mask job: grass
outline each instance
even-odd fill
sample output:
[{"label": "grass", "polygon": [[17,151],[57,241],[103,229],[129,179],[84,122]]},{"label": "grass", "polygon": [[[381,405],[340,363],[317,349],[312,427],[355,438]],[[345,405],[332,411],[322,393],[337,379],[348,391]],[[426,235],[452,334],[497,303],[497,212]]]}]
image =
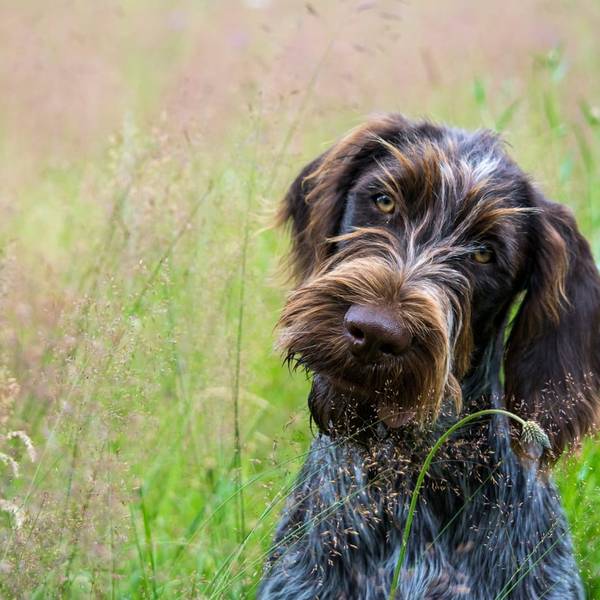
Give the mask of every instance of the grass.
[{"label": "grass", "polygon": [[[260,88],[258,78],[232,92],[238,105],[203,129],[190,121],[177,130],[175,109],[161,116],[161,84],[193,55],[193,35],[206,17],[207,27],[228,29],[227,12],[202,6],[189,12],[189,34],[163,40],[149,56],[120,39],[120,52],[126,53],[122,77],[136,85],[132,109],[111,124],[109,140],[92,128],[84,152],[68,147],[56,161],[37,151],[51,142],[33,139],[29,147],[12,135],[9,122],[0,124],[7,135],[0,149],[11,194],[2,203],[2,370],[0,374],[0,433],[24,429],[32,438],[39,457],[31,464],[17,443],[7,448],[20,466],[20,478],[3,469],[0,496],[21,507],[27,519],[18,530],[10,513],[0,515],[0,595],[4,597],[219,598],[252,597],[279,513],[310,442],[304,377],[288,374],[273,348],[273,329],[287,286],[276,268],[286,248],[285,236],[265,228],[278,199],[301,166],[372,109],[392,109],[471,127],[487,126],[503,131],[517,160],[539,180],[549,195],[572,206],[598,258],[600,254],[600,123],[597,82],[584,80],[599,67],[594,41],[569,49],[551,43],[541,51],[522,50],[522,67],[510,75],[497,73],[493,63],[479,64],[475,56],[457,85],[430,82],[400,99],[385,70],[355,75],[366,99],[355,105],[327,87],[340,52],[360,66],[365,50],[349,50],[350,33],[368,17],[365,10],[341,22],[332,14],[288,13],[289,35],[296,18],[315,36],[317,51],[296,92],[281,98]],[[588,440],[579,452],[560,463],[556,476],[573,531],[579,562],[590,597],[600,597],[600,496],[597,472],[600,456],[596,440]],[[282,41],[264,36],[250,48],[259,56],[275,58]],[[127,20],[147,12],[150,24],[160,11],[132,1],[124,11]],[[369,101],[372,82],[378,81],[377,103]],[[153,74],[155,59],[168,74]],[[586,32],[584,15],[575,24]]]}]

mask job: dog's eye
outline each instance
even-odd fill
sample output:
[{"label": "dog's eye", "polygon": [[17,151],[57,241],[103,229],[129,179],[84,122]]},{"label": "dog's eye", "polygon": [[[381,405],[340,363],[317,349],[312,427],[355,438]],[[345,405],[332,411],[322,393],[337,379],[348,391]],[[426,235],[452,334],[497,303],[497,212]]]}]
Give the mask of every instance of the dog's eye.
[{"label": "dog's eye", "polygon": [[472,258],[477,262],[481,264],[486,264],[492,261],[494,257],[494,253],[490,248],[483,246],[472,253]]},{"label": "dog's eye", "polygon": [[394,210],[396,202],[393,199],[386,195],[381,194],[377,195],[373,198],[374,203],[378,209],[382,212],[388,214]]}]

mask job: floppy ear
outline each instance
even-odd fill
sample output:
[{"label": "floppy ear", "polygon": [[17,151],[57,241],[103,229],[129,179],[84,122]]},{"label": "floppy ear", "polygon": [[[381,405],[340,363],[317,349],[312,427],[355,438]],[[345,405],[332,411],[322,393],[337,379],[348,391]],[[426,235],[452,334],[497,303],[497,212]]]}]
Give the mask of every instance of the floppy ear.
[{"label": "floppy ear", "polygon": [[505,359],[505,386],[508,408],[523,417],[537,420],[550,437],[552,458],[557,459],[563,449],[579,439],[595,427],[600,403],[600,278],[588,244],[579,232],[571,212],[563,206],[546,200],[533,191],[536,213],[531,216],[530,243],[531,256],[527,276],[525,297],[515,319],[509,339]]},{"label": "floppy ear", "polygon": [[401,115],[390,114],[374,118],[351,131],[331,148],[304,167],[289,189],[279,210],[277,221],[280,226],[290,222],[292,237],[291,268],[297,279],[302,280],[310,275],[333,250],[327,239],[338,233],[348,191],[360,173],[361,168],[386,152],[382,141],[388,142],[396,138],[409,124]]},{"label": "floppy ear", "polygon": [[[290,255],[290,265],[292,273],[300,280],[305,279],[315,267],[316,257],[315,242],[310,234],[311,210],[307,199],[316,184],[315,177],[325,158],[326,152],[304,167],[289,188],[279,209],[276,220],[278,225],[290,224],[292,247]],[[331,222],[326,229],[331,229],[328,235],[333,235],[335,224]]]}]

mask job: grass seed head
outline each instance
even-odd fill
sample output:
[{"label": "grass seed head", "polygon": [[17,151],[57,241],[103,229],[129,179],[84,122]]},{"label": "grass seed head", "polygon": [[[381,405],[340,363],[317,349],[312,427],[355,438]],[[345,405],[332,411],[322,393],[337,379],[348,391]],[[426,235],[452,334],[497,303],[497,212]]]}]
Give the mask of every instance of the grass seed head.
[{"label": "grass seed head", "polygon": [[551,445],[548,436],[539,424],[532,420],[524,422],[521,433],[521,441],[525,444],[535,443],[546,449],[550,449]]}]

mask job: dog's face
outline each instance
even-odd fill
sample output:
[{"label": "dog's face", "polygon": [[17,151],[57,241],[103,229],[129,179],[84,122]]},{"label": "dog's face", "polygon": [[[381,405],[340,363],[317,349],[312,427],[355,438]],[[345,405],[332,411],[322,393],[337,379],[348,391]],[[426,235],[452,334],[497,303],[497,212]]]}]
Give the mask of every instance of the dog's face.
[{"label": "dog's face", "polygon": [[543,199],[509,157],[496,137],[488,132],[470,133],[424,123],[413,123],[393,114],[370,122],[354,131],[304,169],[287,194],[281,217],[292,222],[293,262],[299,283],[288,299],[280,321],[280,343],[289,359],[313,372],[317,386],[311,405],[313,416],[322,430],[332,431],[340,420],[348,422],[349,406],[366,408],[392,429],[409,421],[435,418],[443,399],[452,397],[458,407],[461,400],[461,383],[467,378],[486,378],[492,355],[497,352],[510,309],[523,290],[527,292],[508,343],[506,362],[506,384],[508,405],[533,414],[549,428],[558,446],[567,419],[571,438],[587,429],[595,416],[600,360],[600,281],[588,247],[565,208]]}]

